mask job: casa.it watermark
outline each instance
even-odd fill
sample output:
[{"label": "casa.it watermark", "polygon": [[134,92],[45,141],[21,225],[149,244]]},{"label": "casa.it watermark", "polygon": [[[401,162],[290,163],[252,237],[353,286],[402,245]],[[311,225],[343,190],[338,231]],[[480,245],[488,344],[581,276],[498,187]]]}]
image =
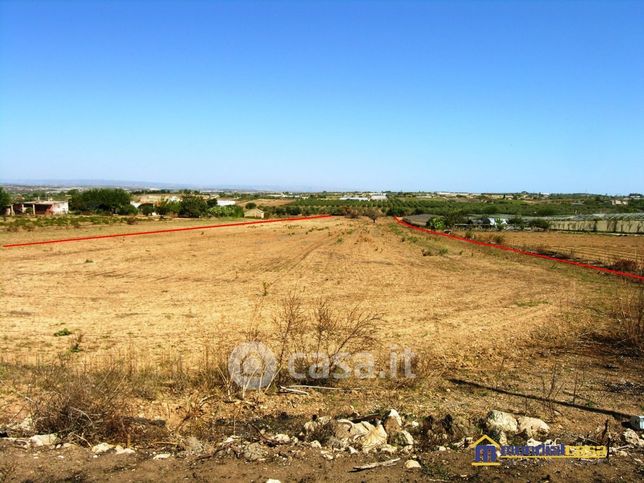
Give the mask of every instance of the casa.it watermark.
[{"label": "casa.it watermark", "polygon": [[[393,347],[389,353],[388,363],[379,369],[376,359],[370,351],[352,353],[340,352],[331,356],[325,353],[315,352],[296,352],[288,355],[284,362],[285,368],[292,379],[302,381],[320,380],[366,379],[412,379],[417,376],[413,373],[412,362],[415,354],[408,348]],[[228,371],[231,378],[237,385],[245,389],[261,389],[267,387],[272,383],[280,369],[277,359],[269,347],[260,342],[246,342],[235,347],[228,358]]]}]

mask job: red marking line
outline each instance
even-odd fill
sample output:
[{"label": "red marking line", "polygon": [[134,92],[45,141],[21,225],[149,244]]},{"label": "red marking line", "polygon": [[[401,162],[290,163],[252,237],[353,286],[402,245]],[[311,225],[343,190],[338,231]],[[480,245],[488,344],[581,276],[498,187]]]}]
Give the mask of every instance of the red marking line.
[{"label": "red marking line", "polygon": [[302,221],[316,219],[330,218],[333,215],[314,215],[316,216],[286,218],[278,219],[262,220],[234,223],[176,228],[149,231],[91,236],[30,242],[7,244],[3,245],[4,248],[9,248],[59,243],[100,239],[145,235],[201,230],[217,228],[241,226],[271,223],[293,221]]},{"label": "red marking line", "polygon": [[519,254],[553,261],[585,268],[610,274],[629,278],[640,281],[644,281],[644,276],[626,272],[615,270],[575,261],[562,259],[529,251],[519,249],[504,245],[501,245],[485,242],[469,239],[454,235],[436,231],[414,225],[405,221],[398,217],[394,217],[395,221],[401,225],[419,231],[456,240],[481,246],[485,246]]}]

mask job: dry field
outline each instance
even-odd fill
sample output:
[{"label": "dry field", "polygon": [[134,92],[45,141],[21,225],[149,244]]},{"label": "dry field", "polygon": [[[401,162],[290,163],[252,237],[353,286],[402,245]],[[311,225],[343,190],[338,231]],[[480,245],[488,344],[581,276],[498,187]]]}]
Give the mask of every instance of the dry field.
[{"label": "dry field", "polygon": [[[642,363],[639,356],[619,351],[601,340],[611,322],[605,309],[626,285],[618,279],[577,268],[408,231],[385,217],[376,223],[362,219],[331,218],[46,245],[1,250],[0,355],[5,365],[46,364],[62,356],[77,362],[100,365],[102,361],[122,357],[146,367],[200,368],[210,358],[226,359],[229,349],[252,336],[275,348],[275,318],[285,298],[296,293],[308,312],[323,298],[340,313],[355,305],[381,315],[377,332],[378,343],[363,348],[384,359],[391,349],[411,348],[418,356],[415,369],[419,377],[411,384],[382,381],[348,381],[352,393],[315,392],[308,397],[258,393],[249,395],[251,406],[230,404],[230,393],[211,393],[204,415],[239,419],[283,414],[301,418],[316,414],[363,414],[389,407],[419,417],[459,414],[475,419],[493,408],[545,418],[562,438],[592,433],[609,418],[614,428],[620,425],[606,415],[556,405],[550,400],[563,400],[591,408],[603,408],[633,414],[644,411]],[[194,221],[177,220],[130,226],[89,227],[80,229],[39,229],[32,232],[0,233],[0,243],[147,230],[199,224]],[[194,394],[161,391],[136,403],[140,415],[165,418],[171,430],[183,426]],[[638,249],[642,238],[560,235],[581,245],[616,244],[625,250]],[[11,405],[13,418],[20,413],[21,392],[4,384],[0,397]],[[546,402],[494,392],[494,387],[545,398]],[[490,388],[464,386],[454,383],[455,378],[473,381]],[[512,234],[512,243],[521,243],[520,234]],[[53,335],[66,328],[72,335]]]},{"label": "dry field", "polygon": [[[619,235],[595,233],[542,232],[518,232],[506,231],[501,234],[504,239],[504,244],[532,251],[546,249],[576,259],[610,265],[621,260],[630,260],[642,262],[644,258],[644,236],[634,235]],[[481,238],[494,238],[498,233],[480,233]]]},{"label": "dry field", "polygon": [[[65,350],[68,339],[52,335],[63,328],[84,335],[83,348],[86,356],[134,349],[148,357],[162,357],[172,354],[196,355],[207,341],[240,341],[243,332],[252,328],[269,331],[273,312],[283,297],[295,291],[301,294],[308,307],[322,296],[345,308],[357,302],[383,315],[381,328],[390,343],[430,349],[470,361],[485,354],[501,356],[511,342],[556,321],[566,301],[562,294],[572,297],[586,288],[564,268],[473,251],[472,247],[437,241],[449,251],[443,256],[422,256],[420,246],[402,240],[383,219],[377,226],[361,220],[329,219],[100,240],[7,249],[2,250],[3,268],[0,348],[5,358],[27,358],[52,356]],[[141,226],[115,226],[77,230],[50,229],[1,235],[3,244],[19,241],[156,229],[151,222]],[[163,223],[162,228],[186,225],[186,221]]]}]

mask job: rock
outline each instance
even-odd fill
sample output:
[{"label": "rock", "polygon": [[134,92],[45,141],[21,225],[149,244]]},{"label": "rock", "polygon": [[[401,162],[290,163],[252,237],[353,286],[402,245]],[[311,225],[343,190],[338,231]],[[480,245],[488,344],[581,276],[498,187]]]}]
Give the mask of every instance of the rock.
[{"label": "rock", "polygon": [[529,446],[533,447],[534,446],[539,446],[545,443],[536,440],[532,438],[531,438],[527,440],[526,445]]},{"label": "rock", "polygon": [[322,447],[321,443],[319,441],[315,440],[310,442],[310,447],[312,448],[321,449]]},{"label": "rock", "polygon": [[354,437],[366,436],[369,432],[373,431],[375,428],[373,425],[366,421],[362,421],[362,422],[354,424],[352,431],[354,435]]},{"label": "rock", "polygon": [[153,458],[153,460],[162,460],[169,459],[172,455],[169,453],[158,453],[160,454],[156,454]]},{"label": "rock", "polygon": [[92,446],[91,451],[95,454],[103,454],[115,448],[115,446],[105,442]]},{"label": "rock", "polygon": [[118,445],[115,448],[115,454],[118,455],[124,455],[135,454],[135,450],[131,448],[123,448],[122,446]]},{"label": "rock", "polygon": [[194,455],[202,453],[204,450],[204,446],[202,442],[197,438],[193,436],[189,436],[191,437],[186,438],[184,442],[184,446],[187,452]]},{"label": "rock", "polygon": [[347,447],[349,443],[347,438],[341,439],[334,436],[332,436],[327,440],[326,445],[331,448],[339,450],[343,450]]},{"label": "rock", "polygon": [[381,424],[379,424],[375,427],[368,433],[362,437],[361,436],[362,450],[363,452],[367,453],[387,443],[387,434]]},{"label": "rock", "polygon": [[398,412],[394,409],[390,409],[383,419],[383,426],[385,430],[388,435],[392,436],[402,430],[403,424],[402,419]]},{"label": "rock", "polygon": [[334,455],[329,451],[321,451],[320,453],[323,458],[330,461],[334,459]]},{"label": "rock", "polygon": [[244,449],[243,456],[246,460],[251,461],[262,461],[266,458],[267,454],[266,450],[258,443],[251,443]]},{"label": "rock", "polygon": [[276,479],[269,479],[271,478],[267,479],[265,483],[281,483],[281,481]]},{"label": "rock", "polygon": [[30,445],[35,447],[52,446],[56,445],[58,441],[58,436],[54,433],[49,434],[35,435],[29,439]]},{"label": "rock", "polygon": [[347,419],[340,419],[335,421],[334,432],[334,437],[341,439],[347,439],[355,436],[354,427],[354,423]]},{"label": "rock", "polygon": [[308,435],[316,431],[320,428],[327,424],[331,421],[331,418],[327,416],[322,416],[324,417],[319,417],[308,422],[304,424],[304,432]]},{"label": "rock", "polygon": [[520,416],[516,418],[518,428],[518,432],[525,434],[528,438],[532,438],[539,435],[547,435],[550,430],[549,426],[541,419],[523,416]]},{"label": "rock", "polygon": [[350,454],[352,455],[358,453],[358,452],[354,447],[350,446],[348,446],[347,449],[349,453]]},{"label": "rock", "polygon": [[279,433],[272,437],[273,440],[280,444],[287,444],[291,442],[291,437],[285,434]]},{"label": "rock", "polygon": [[394,446],[387,444],[385,444],[379,448],[379,451],[386,454],[394,454],[397,452],[397,448]]},{"label": "rock", "polygon": [[631,429],[626,429],[622,435],[622,439],[629,445],[636,447],[640,447],[644,446],[644,442],[635,431]]},{"label": "rock", "polygon": [[405,468],[410,470],[413,469],[421,469],[421,466],[419,462],[415,460],[407,460],[404,465]]},{"label": "rock", "polygon": [[412,436],[409,432],[405,430],[401,430],[393,435],[393,437],[389,436],[389,441],[393,444],[400,446],[410,446],[414,444],[414,440]]},{"label": "rock", "polygon": [[448,448],[444,446],[438,446],[437,449],[439,452],[443,452],[447,451]]},{"label": "rock", "polygon": [[511,414],[500,411],[493,410],[488,413],[485,422],[485,424],[488,431],[494,433],[503,433],[512,435],[518,433],[518,423],[514,416]]}]

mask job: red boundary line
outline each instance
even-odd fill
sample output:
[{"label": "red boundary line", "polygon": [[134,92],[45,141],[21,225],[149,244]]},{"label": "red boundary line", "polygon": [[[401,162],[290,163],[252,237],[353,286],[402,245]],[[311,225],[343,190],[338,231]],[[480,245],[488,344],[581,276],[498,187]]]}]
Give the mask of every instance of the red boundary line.
[{"label": "red boundary line", "polygon": [[209,229],[218,228],[240,226],[292,221],[302,221],[316,219],[329,218],[333,215],[316,215],[305,217],[296,217],[276,219],[220,224],[214,225],[196,226],[139,232],[102,235],[81,237],[20,243],[8,244],[3,245],[4,248],[9,248],[59,243],[100,239],[157,234]]},{"label": "red boundary line", "polygon": [[557,262],[589,269],[614,275],[629,278],[640,281],[644,281],[644,276],[626,272],[619,271],[580,262],[569,260],[561,259],[550,256],[515,248],[505,245],[496,244],[469,239],[446,233],[436,231],[414,225],[405,221],[398,217],[393,217],[398,224],[419,231],[481,246],[494,248],[523,255],[544,259]]}]

